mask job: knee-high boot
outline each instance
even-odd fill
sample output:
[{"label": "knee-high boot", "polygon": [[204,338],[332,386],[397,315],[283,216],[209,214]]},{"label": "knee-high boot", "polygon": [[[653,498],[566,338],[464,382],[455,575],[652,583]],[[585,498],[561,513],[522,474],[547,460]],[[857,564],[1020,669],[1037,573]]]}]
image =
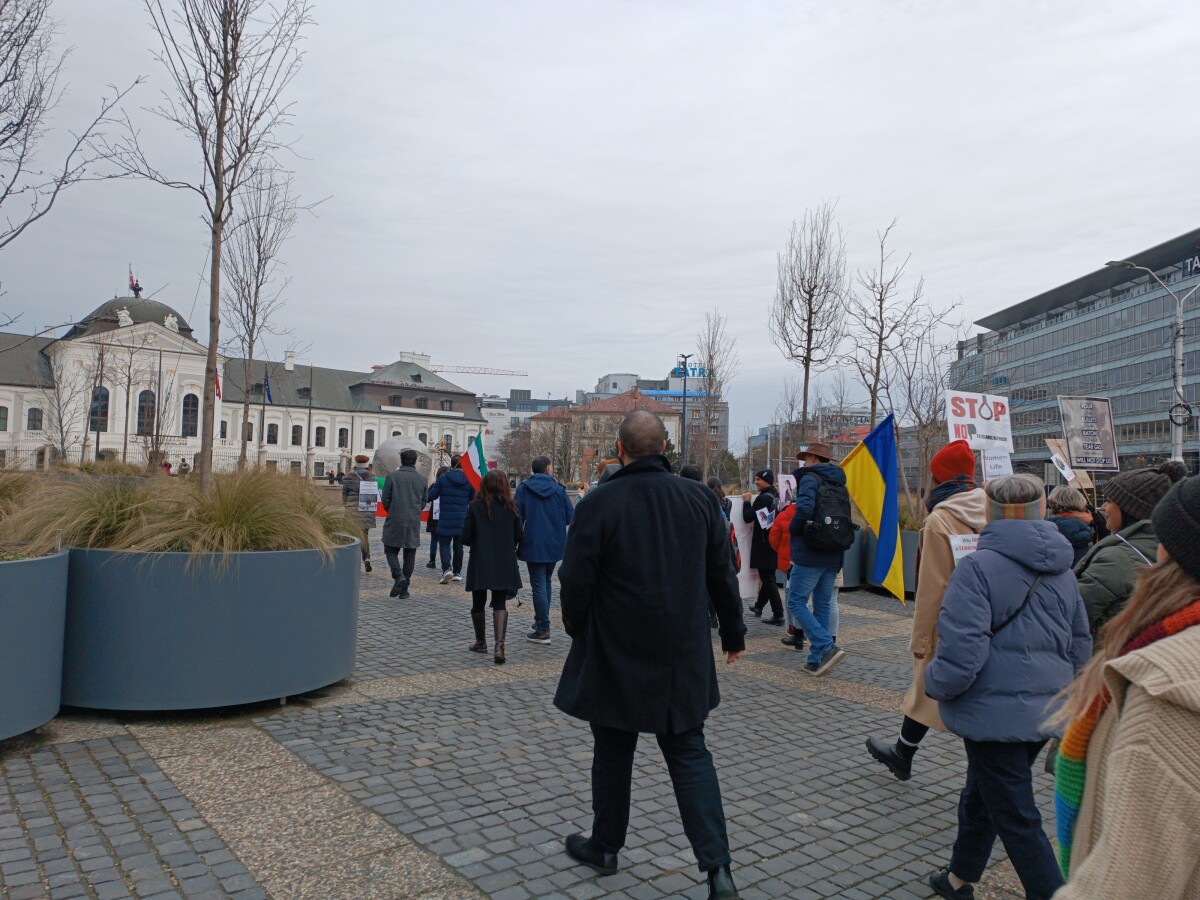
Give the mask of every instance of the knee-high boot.
[{"label": "knee-high boot", "polygon": [[493,610],[494,640],[494,663],[499,664],[505,663],[505,641],[508,619],[508,610]]},{"label": "knee-high boot", "polygon": [[486,653],[487,649],[485,630],[485,612],[481,610],[477,612],[472,611],[471,616],[474,632],[475,642],[468,647],[471,652]]}]

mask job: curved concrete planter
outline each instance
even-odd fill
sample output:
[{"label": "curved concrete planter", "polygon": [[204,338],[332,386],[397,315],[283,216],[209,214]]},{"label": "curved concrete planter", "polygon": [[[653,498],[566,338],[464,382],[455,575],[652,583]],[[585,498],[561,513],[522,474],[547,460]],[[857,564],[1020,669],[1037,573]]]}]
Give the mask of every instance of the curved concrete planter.
[{"label": "curved concrete planter", "polygon": [[[919,531],[902,531],[900,536],[904,576],[905,592],[911,594],[916,592],[916,561],[919,537]],[[868,530],[864,529],[865,538],[863,567],[863,577],[866,583],[872,586],[881,588],[883,585],[873,579],[873,571],[876,554],[877,539]]]},{"label": "curved concrete planter", "polygon": [[30,730],[52,719],[59,710],[61,692],[64,624],[67,595],[68,553],[64,551],[53,556],[0,563],[0,740]]},{"label": "curved concrete planter", "polygon": [[360,551],[356,540],[323,559],[317,550],[231,553],[223,565],[206,561],[188,567],[191,553],[142,553],[71,549],[61,702],[68,706],[122,710],[176,710],[236,705],[300,694],[342,680],[355,666]]}]

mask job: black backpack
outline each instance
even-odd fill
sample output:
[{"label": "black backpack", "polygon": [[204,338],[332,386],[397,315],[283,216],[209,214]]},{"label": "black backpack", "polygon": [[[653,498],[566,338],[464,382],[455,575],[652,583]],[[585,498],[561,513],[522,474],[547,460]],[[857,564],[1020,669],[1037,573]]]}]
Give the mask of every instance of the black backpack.
[{"label": "black backpack", "polygon": [[849,494],[845,486],[834,484],[816,474],[818,481],[817,496],[812,519],[804,524],[803,537],[808,548],[816,552],[829,553],[842,552],[849,549],[853,544],[857,527],[853,524]]}]

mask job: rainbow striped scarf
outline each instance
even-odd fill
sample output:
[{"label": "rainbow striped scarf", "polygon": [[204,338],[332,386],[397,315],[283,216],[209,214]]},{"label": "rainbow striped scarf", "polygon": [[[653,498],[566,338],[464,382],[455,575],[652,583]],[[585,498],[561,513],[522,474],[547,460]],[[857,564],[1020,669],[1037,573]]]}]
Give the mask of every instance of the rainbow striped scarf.
[{"label": "rainbow striped scarf", "polygon": [[[1069,877],[1073,835],[1086,781],[1086,762],[1088,746],[1099,721],[1111,702],[1111,696],[1106,686],[1085,712],[1068,724],[1061,742],[1055,767],[1055,805],[1059,846],[1059,863],[1064,877]],[[1117,656],[1122,656],[1150,645],[1155,642],[1200,624],[1200,599],[1187,607],[1146,628],[1127,643]]]}]

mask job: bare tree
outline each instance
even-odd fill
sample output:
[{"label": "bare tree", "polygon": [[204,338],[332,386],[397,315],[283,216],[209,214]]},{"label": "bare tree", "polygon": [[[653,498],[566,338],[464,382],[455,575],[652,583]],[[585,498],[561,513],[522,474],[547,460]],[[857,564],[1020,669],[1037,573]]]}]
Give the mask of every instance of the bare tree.
[{"label": "bare tree", "polygon": [[511,474],[528,472],[534,456],[533,447],[533,441],[529,424],[524,424],[512,427],[496,444],[496,454],[499,467]]},{"label": "bare tree", "polygon": [[822,371],[837,359],[844,337],[844,306],[847,287],[844,236],[834,220],[834,203],[826,202],[806,212],[800,222],[793,222],[786,248],[777,255],[777,287],[769,318],[771,338],[784,356],[800,367],[803,373],[801,412],[802,437],[807,438],[810,381],[813,374]]},{"label": "bare tree", "polygon": [[59,459],[64,461],[68,459],[72,450],[83,442],[86,432],[81,433],[78,427],[79,421],[86,413],[91,401],[92,383],[83,360],[69,361],[64,353],[53,353],[48,346],[44,352],[48,362],[48,369],[42,373],[42,378],[49,377],[49,383],[40,388],[38,392],[44,414],[44,428]]},{"label": "bare tree", "polygon": [[[292,333],[274,324],[275,314],[286,304],[283,295],[291,280],[279,276],[279,253],[295,222],[297,209],[292,192],[292,178],[276,168],[266,168],[258,171],[240,195],[236,208],[236,218],[229,232],[222,265],[224,280],[221,299],[222,314],[230,335],[225,342],[226,353],[233,351],[242,359],[243,385],[250,386],[254,374],[251,370],[255,352],[263,335],[278,335]],[[242,435],[247,432],[250,413],[248,391],[244,393]],[[238,468],[244,468],[247,458],[247,441],[240,441]]]},{"label": "bare tree", "polygon": [[[144,352],[157,350],[157,340],[150,332],[143,332],[137,336],[118,332],[118,337],[107,345],[107,374],[122,391],[124,404],[124,418],[121,455],[121,462],[127,462],[131,425],[138,410],[134,407],[134,394],[146,389],[155,395],[155,417],[159,400],[155,389],[157,381],[155,367],[143,356]],[[152,427],[153,417],[139,429],[134,424],[134,437],[144,436],[145,428]]]},{"label": "bare tree", "polygon": [[920,316],[923,279],[919,279],[907,299],[899,296],[900,288],[910,256],[899,263],[893,262],[894,252],[887,249],[887,240],[896,223],[895,219],[878,235],[879,253],[878,266],[857,272],[856,280],[861,290],[852,292],[846,311],[852,352],[845,359],[869,394],[870,424],[873,429],[877,421],[880,397],[883,390],[889,360],[907,338]]},{"label": "bare tree", "polygon": [[[728,434],[721,434],[721,410],[729,385],[738,373],[740,364],[736,339],[728,334],[727,317],[716,310],[706,311],[703,327],[697,332],[697,353],[702,371],[697,379],[702,396],[699,402],[702,445],[701,466],[706,479],[720,451],[728,451]],[[714,428],[718,433],[718,440],[713,440]],[[684,422],[684,427],[690,427],[690,423]]]},{"label": "bare tree", "polygon": [[202,199],[211,244],[209,286],[209,332],[198,477],[201,490],[208,490],[212,477],[212,452],[215,424],[215,384],[220,333],[222,254],[224,236],[238,196],[266,161],[286,146],[281,133],[291,117],[291,107],[282,97],[303,61],[299,46],[302,30],[311,20],[307,0],[176,0],[169,15],[162,0],[144,0],[161,48],[156,56],[166,70],[173,90],[153,112],[198,142],[202,164],[200,175],[193,181],[170,176],[151,163],[130,120],[124,119],[126,136],[111,152],[123,173],[195,193]]},{"label": "bare tree", "polygon": [[100,101],[99,113],[78,132],[71,132],[60,162],[43,167],[38,155],[51,131],[50,122],[64,91],[60,81],[69,51],[58,52],[54,43],[56,23],[50,14],[50,0],[0,0],[0,208],[6,209],[0,227],[0,250],[6,247],[35,222],[47,215],[64,189],[83,181],[111,177],[113,173],[100,171],[100,165],[109,155],[92,144],[109,123],[112,110],[135,84]]},{"label": "bare tree", "polygon": [[144,457],[150,467],[159,465],[167,455],[167,448],[173,441],[176,424],[176,408],[175,371],[170,369],[164,370],[163,350],[159,348],[157,366],[146,365],[142,367],[144,381],[154,393],[155,401],[152,415],[144,427],[137,432],[141,441]]}]

